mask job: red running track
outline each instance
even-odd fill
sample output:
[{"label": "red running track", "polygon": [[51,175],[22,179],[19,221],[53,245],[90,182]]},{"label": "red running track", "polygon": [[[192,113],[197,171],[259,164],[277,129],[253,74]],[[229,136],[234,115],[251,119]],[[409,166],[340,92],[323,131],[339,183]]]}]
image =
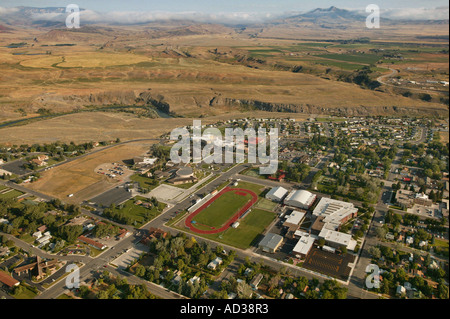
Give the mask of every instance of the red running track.
[{"label": "red running track", "polygon": [[[225,187],[220,192],[210,199],[199,208],[186,218],[185,225],[192,231],[201,234],[213,234],[217,233],[222,232],[227,229],[245,213],[249,208],[255,204],[258,198],[256,194],[252,191],[246,189]],[[252,196],[252,199],[244,206],[223,225],[220,228],[212,230],[202,230],[195,227],[195,224],[191,224],[194,217],[209,206],[216,200],[225,193],[230,191],[238,191],[242,193],[248,194]]]}]

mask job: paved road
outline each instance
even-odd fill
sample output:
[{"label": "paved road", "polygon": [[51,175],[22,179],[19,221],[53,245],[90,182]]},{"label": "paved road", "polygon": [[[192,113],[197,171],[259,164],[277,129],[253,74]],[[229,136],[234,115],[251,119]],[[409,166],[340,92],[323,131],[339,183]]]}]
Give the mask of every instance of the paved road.
[{"label": "paved road", "polygon": [[[80,256],[67,256],[67,260],[76,261],[81,261],[85,264],[80,271],[80,278],[84,280],[91,277],[96,270],[106,269],[111,272],[119,272],[123,275],[133,278],[133,282],[145,283],[153,294],[166,298],[181,298],[175,294],[170,293],[161,287],[147,282],[139,278],[127,274],[108,265],[116,256],[116,252],[127,249],[141,239],[134,234],[126,238],[121,240],[113,249],[109,249],[96,258],[80,258]],[[253,261],[261,262],[277,270],[288,267],[293,275],[300,276],[304,276],[309,279],[316,278],[322,281],[328,277],[284,263],[282,263],[274,259],[254,253],[251,249],[243,251],[227,245],[221,244],[226,249],[237,251],[237,258],[244,259],[247,257]],[[249,166],[249,164],[242,164],[232,168],[210,183],[204,186],[195,193],[199,194],[210,193],[226,181],[239,178],[239,179],[258,183],[268,187],[272,187],[280,184],[272,181],[255,178],[238,174],[243,170]],[[177,212],[182,211],[190,207],[192,203],[190,198],[186,198],[175,206],[169,209],[142,227],[142,229],[148,229],[151,227],[160,228],[170,232],[174,235],[180,232],[178,230],[164,226],[165,223],[175,216]],[[379,297],[362,289],[364,276],[359,272],[355,272],[350,281],[348,288],[348,297],[370,299]],[[66,289],[64,280],[58,282],[38,296],[39,299],[48,299],[55,298],[61,295]],[[200,242],[209,242],[212,248],[220,244],[201,237],[194,236]],[[43,194],[34,191],[35,196],[51,199]],[[12,183],[10,185],[20,190],[20,186]],[[86,210],[82,213],[92,214]],[[293,185],[285,183],[287,187]],[[23,190],[31,193],[27,188]],[[40,253],[39,249],[33,253]],[[362,264],[361,269],[366,267]]]}]

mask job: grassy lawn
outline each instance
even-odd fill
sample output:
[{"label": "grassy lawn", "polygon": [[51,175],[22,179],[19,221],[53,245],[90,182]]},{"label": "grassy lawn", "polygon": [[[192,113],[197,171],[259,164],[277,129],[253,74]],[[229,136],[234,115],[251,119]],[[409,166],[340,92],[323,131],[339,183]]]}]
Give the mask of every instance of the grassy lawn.
[{"label": "grassy lawn", "polygon": [[143,176],[142,176],[138,174],[135,174],[130,177],[131,180],[136,182],[139,183],[140,187],[144,189],[147,188],[151,189],[156,188],[159,184],[153,185],[153,179]]},{"label": "grassy lawn", "polygon": [[276,217],[275,213],[257,209],[253,209],[250,213],[240,220],[239,219],[240,225],[236,228],[230,228],[221,233],[208,235],[201,235],[210,239],[229,245],[242,249],[246,249],[251,246],[257,244],[257,240],[259,236],[265,229]]},{"label": "grassy lawn", "polygon": [[243,174],[245,175],[258,178],[264,179],[267,178],[263,175],[260,175],[259,172],[259,168],[252,168],[248,170]]},{"label": "grassy lawn", "polygon": [[236,188],[241,188],[253,191],[254,192],[259,196],[260,196],[264,189],[264,186],[259,185],[251,183],[239,181],[237,186],[231,186],[229,187]]},{"label": "grassy lawn", "polygon": [[176,187],[183,189],[188,189],[195,185],[197,183],[193,183],[179,184],[177,185],[166,182],[164,182],[164,184]]},{"label": "grassy lawn", "polygon": [[0,194],[0,199],[6,199],[15,198],[24,194],[24,193],[21,192],[16,190],[11,189],[10,191],[7,191]]},{"label": "grassy lawn", "polygon": [[159,215],[166,206],[167,205],[163,203],[159,203],[159,211],[155,206],[150,209],[135,204],[135,200],[140,200],[144,202],[148,201],[148,198],[137,196],[133,199],[131,199],[124,203],[121,209],[117,207],[115,210],[116,212],[120,212],[136,221],[136,227],[140,227],[144,225],[147,221]]},{"label": "grassy lawn", "polygon": [[448,250],[449,246],[449,242],[443,240],[437,239],[435,239],[434,246],[439,247],[447,248]]},{"label": "grassy lawn", "polygon": [[33,237],[29,234],[26,234],[19,236],[19,240],[20,239],[30,244],[32,244],[35,240],[36,238]]},{"label": "grassy lawn", "polygon": [[74,298],[64,293],[65,294],[63,294],[56,298],[57,299],[63,299],[61,300],[68,299],[74,299]]},{"label": "grassy lawn", "polygon": [[21,291],[19,292],[14,294],[10,294],[16,299],[32,299],[36,297],[37,295],[38,294],[33,291],[32,291],[28,285],[23,285],[19,286],[23,288],[19,290]]},{"label": "grassy lawn", "polygon": [[259,209],[270,211],[273,211],[277,205],[277,203],[271,201],[263,198],[256,203],[255,207]]},{"label": "grassy lawn", "polygon": [[100,254],[107,250],[107,248],[103,249],[105,250],[101,250],[91,247],[89,247],[90,251],[90,256],[95,258],[96,257]]},{"label": "grassy lawn", "polygon": [[251,195],[247,194],[245,196],[236,194],[232,191],[225,193],[222,195],[208,207],[197,215],[194,219],[195,222],[202,224],[218,228],[222,225],[228,220],[251,199]]}]

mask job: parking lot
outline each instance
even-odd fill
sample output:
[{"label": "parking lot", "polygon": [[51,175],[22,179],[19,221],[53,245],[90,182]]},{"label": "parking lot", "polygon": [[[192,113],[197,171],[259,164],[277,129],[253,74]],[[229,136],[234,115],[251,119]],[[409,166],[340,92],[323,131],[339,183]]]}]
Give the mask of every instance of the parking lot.
[{"label": "parking lot", "polygon": [[100,206],[107,207],[108,207],[113,203],[117,205],[131,198],[132,194],[129,192],[123,187],[119,186],[108,191],[89,200],[89,202],[93,202]]},{"label": "parking lot", "polygon": [[27,169],[26,169],[22,166],[27,163],[25,160],[17,160],[0,166],[3,169],[14,174],[19,175],[23,175],[31,172],[31,170]]},{"label": "parking lot", "polygon": [[110,262],[112,264],[116,266],[120,269],[125,269],[129,266],[137,259],[138,259],[141,254],[149,251],[149,247],[143,244],[137,243],[139,244],[133,245],[133,247],[126,250],[117,252],[117,258]]},{"label": "parking lot", "polygon": [[356,257],[350,254],[342,255],[338,255],[334,253],[329,252],[313,247],[309,253],[306,257],[303,267],[335,278],[346,281],[348,279],[351,269],[348,264],[353,262]]}]

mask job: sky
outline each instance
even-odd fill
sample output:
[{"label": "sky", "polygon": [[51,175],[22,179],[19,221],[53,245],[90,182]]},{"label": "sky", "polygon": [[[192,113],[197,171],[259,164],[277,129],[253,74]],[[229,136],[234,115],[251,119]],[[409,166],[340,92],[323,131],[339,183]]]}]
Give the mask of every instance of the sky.
[{"label": "sky", "polygon": [[[448,0],[321,0],[94,0],[0,0],[0,21],[3,14],[11,13],[11,8],[19,6],[44,7],[65,7],[69,4],[75,4],[84,11],[82,15],[84,21],[95,22],[142,23],[156,20],[173,19],[189,19],[202,22],[222,22],[226,23],[257,22],[308,11],[318,8],[327,8],[334,6],[344,9],[357,10],[364,12],[366,7],[370,4],[375,4],[379,6],[382,17],[398,19],[449,19]],[[34,15],[32,19],[52,20],[57,18],[54,14],[40,13]]]},{"label": "sky", "polygon": [[0,7],[30,6],[43,7],[57,6],[64,7],[71,3],[77,4],[79,7],[99,12],[126,11],[153,11],[176,12],[183,12],[192,11],[206,13],[229,12],[268,13],[280,13],[294,11],[306,11],[320,7],[325,8],[333,6],[350,9],[362,9],[371,3],[376,4],[382,9],[417,8],[432,8],[444,6],[448,6],[448,0],[366,0],[368,1],[360,0],[163,0],[94,0],[67,0],[63,1],[59,0],[0,0]]}]

